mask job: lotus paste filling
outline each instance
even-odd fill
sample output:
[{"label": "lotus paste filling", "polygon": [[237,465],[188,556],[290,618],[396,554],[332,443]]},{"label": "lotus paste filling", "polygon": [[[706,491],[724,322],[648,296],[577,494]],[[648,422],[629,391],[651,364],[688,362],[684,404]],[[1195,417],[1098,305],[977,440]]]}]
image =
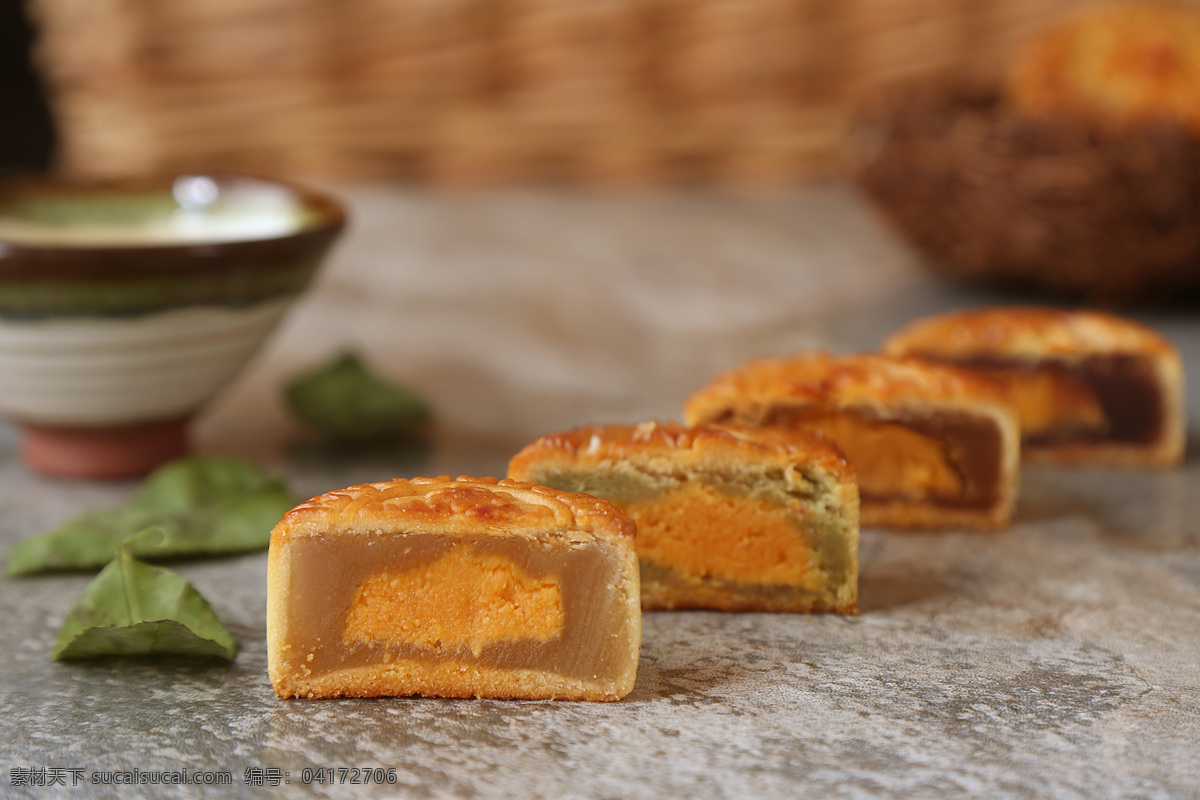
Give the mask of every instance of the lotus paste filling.
[{"label": "lotus paste filling", "polygon": [[366,534],[307,536],[292,543],[291,583],[294,588],[287,599],[288,630],[295,633],[285,649],[288,668],[307,676],[407,659],[432,664],[455,663],[517,669],[536,669],[578,679],[620,672],[623,657],[619,642],[625,614],[619,594],[610,590],[619,580],[619,560],[603,545],[542,538],[478,535],[460,538],[428,534]]}]

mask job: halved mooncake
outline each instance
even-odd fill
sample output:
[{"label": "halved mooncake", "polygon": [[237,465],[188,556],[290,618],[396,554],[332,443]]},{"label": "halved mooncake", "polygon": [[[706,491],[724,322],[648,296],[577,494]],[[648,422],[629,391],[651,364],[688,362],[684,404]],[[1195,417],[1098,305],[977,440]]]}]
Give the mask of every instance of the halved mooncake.
[{"label": "halved mooncake", "polygon": [[697,608],[773,611],[830,611],[855,614],[857,606],[858,565],[858,496],[853,470],[834,446],[824,440],[787,430],[705,426],[689,428],[673,423],[646,422],[636,425],[595,425],[542,437],[524,448],[510,461],[509,476],[575,492],[585,492],[611,501],[636,521],[643,609]]},{"label": "halved mooncake", "polygon": [[633,689],[640,644],[639,582],[632,521],[606,501],[516,481],[442,476],[354,486],[315,497],[288,512],[272,532],[268,568],[268,654],[270,679],[279,697],[413,695],[537,699],[616,700]]},{"label": "halved mooncake", "polygon": [[916,360],[873,355],[832,356],[824,353],[805,353],[787,358],[758,359],[724,373],[685,401],[685,420],[691,424],[777,425],[824,435],[837,444],[857,473],[863,525],[900,528],[1001,528],[1009,522],[1016,495],[1019,464],[1019,438],[1015,417],[988,383],[965,372]]},{"label": "halved mooncake", "polygon": [[1022,437],[1022,454],[1028,460],[1051,463],[1129,466],[1168,466],[1180,463],[1185,447],[1185,415],[1182,365],[1177,351],[1167,339],[1142,324],[1104,312],[1023,307],[1005,307],[950,313],[917,320],[887,339],[886,348],[889,353],[912,355],[970,369],[996,384],[1019,415]]}]

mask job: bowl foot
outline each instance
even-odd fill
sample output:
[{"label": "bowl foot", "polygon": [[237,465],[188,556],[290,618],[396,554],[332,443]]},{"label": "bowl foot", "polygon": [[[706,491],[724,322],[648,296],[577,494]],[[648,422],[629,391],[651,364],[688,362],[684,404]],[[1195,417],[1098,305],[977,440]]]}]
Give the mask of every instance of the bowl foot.
[{"label": "bowl foot", "polygon": [[187,431],[190,416],[169,420],[100,427],[70,427],[23,423],[21,457],[26,466],[39,473],[59,477],[91,479],[113,479],[142,476],[166,462],[186,455],[189,450]]}]

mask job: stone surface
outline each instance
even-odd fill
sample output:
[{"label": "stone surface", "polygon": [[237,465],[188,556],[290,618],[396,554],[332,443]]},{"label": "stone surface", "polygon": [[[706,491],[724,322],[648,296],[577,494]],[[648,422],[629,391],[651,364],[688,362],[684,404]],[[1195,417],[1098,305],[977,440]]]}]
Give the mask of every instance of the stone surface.
[{"label": "stone surface", "polygon": [[[860,617],[660,612],[646,615],[639,679],[631,697],[613,704],[395,699],[276,701],[266,680],[264,554],[180,565],[230,627],[241,649],[231,667],[172,662],[54,663],[48,654],[56,629],[89,578],[73,575],[0,580],[0,721],[0,797],[271,797],[782,798],[786,797],[1181,798],[1200,797],[1200,547],[1200,471],[1194,458],[1172,473],[1027,469],[1014,526],[996,534],[863,534]],[[425,474],[501,474],[510,454],[536,435],[579,423],[679,416],[682,398],[718,371],[748,357],[818,346],[841,352],[871,348],[902,323],[933,310],[1014,300],[950,287],[922,274],[846,188],[833,184],[766,196],[685,194],[587,195],[531,191],[438,196],[382,186],[346,188],[355,223],[327,271],[244,375],[207,411],[195,434],[202,451],[245,454],[286,476],[303,496],[365,480]],[[284,378],[345,348],[356,347],[382,372],[421,391],[440,415],[432,446],[333,454],[307,438],[285,415],[279,391]],[[30,475],[16,464],[16,429],[0,425],[0,546],[86,510],[124,500],[134,485],[57,481]],[[22,788],[12,781],[42,767],[77,770],[85,783],[105,770],[229,771],[232,787]],[[1193,375],[1200,375],[1200,318],[1178,313],[1145,317],[1177,342]],[[319,768],[393,768],[396,783],[385,787],[312,782]],[[253,786],[254,770],[274,770],[289,784]]]}]

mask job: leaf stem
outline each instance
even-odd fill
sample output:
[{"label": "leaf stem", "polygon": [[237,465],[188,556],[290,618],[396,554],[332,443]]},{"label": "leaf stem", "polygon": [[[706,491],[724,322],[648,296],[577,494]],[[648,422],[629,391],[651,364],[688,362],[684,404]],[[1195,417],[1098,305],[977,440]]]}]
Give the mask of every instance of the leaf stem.
[{"label": "leaf stem", "polygon": [[121,573],[122,587],[124,597],[131,624],[135,624],[143,619],[140,603],[135,588],[134,577],[132,573],[132,568],[134,561],[130,553],[129,540],[125,540],[122,545],[117,556]]}]

